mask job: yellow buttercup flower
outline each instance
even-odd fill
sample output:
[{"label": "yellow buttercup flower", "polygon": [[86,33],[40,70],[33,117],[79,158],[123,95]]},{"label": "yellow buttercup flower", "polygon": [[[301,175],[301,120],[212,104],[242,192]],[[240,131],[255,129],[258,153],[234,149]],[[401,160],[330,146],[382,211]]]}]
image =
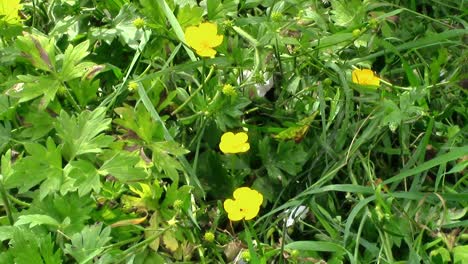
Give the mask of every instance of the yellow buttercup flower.
[{"label": "yellow buttercup flower", "polygon": [[238,132],[240,133],[235,134],[231,132],[227,132],[222,135],[221,140],[219,147],[223,153],[227,154],[230,153],[239,153],[248,151],[250,149],[250,145],[248,142],[248,137],[247,133],[243,132]]},{"label": "yellow buttercup flower", "polygon": [[19,22],[20,18],[18,14],[20,9],[21,9],[20,0],[0,0],[0,21],[4,21],[8,24],[15,24]]},{"label": "yellow buttercup flower", "polygon": [[352,79],[353,83],[364,85],[370,85],[379,86],[380,84],[380,78],[376,76],[375,75],[373,71],[369,69],[357,69],[352,71]]},{"label": "yellow buttercup flower", "polygon": [[233,194],[234,199],[228,199],[224,201],[224,209],[228,214],[228,218],[232,221],[238,221],[243,219],[248,220],[253,219],[259,213],[260,207],[263,202],[263,195],[259,192],[255,190],[251,189],[247,187],[242,187],[236,189]]},{"label": "yellow buttercup flower", "polygon": [[185,33],[185,39],[188,45],[194,49],[195,49],[196,53],[202,57],[209,57],[213,58],[217,51],[213,49],[221,44],[223,40],[223,35],[217,35],[217,25],[209,22],[205,22],[200,24],[199,26],[190,26],[186,28]]}]

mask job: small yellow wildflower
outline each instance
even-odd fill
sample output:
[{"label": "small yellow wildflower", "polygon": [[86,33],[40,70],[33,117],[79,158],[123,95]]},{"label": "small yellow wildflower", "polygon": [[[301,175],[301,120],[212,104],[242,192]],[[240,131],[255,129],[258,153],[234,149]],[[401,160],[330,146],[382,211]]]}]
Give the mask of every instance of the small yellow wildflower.
[{"label": "small yellow wildflower", "polygon": [[222,89],[222,93],[225,95],[229,96],[233,96],[237,95],[237,93],[235,89],[232,85],[228,84],[225,84]]},{"label": "small yellow wildflower", "polygon": [[248,151],[250,149],[250,145],[248,142],[248,137],[247,133],[243,132],[238,132],[240,133],[235,134],[231,132],[227,132],[222,135],[221,140],[219,147],[222,152],[226,154],[231,153],[239,153]]},{"label": "small yellow wildflower", "polygon": [[357,69],[352,71],[352,81],[357,84],[366,85],[370,85],[379,86],[380,84],[380,80],[381,79],[376,76],[375,76],[373,71],[369,69]]},{"label": "small yellow wildflower", "polygon": [[228,214],[228,218],[232,221],[238,221],[243,219],[248,220],[253,219],[259,213],[260,207],[263,202],[263,195],[257,191],[246,187],[242,187],[235,190],[233,194],[234,199],[228,199],[224,201],[224,209]]},{"label": "small yellow wildflower", "polygon": [[212,49],[222,44],[223,39],[223,35],[217,35],[217,25],[209,22],[199,24],[201,25],[197,26],[189,26],[185,31],[185,39],[188,45],[194,49],[195,49],[196,53],[202,57],[209,57],[213,58],[216,54],[216,50]]},{"label": "small yellow wildflower", "polygon": [[0,0],[0,21],[3,21],[8,24],[15,24],[19,22],[20,18],[18,14],[21,7],[20,0]]},{"label": "small yellow wildflower", "polygon": [[137,18],[133,21],[133,25],[138,29],[139,29],[144,27],[146,23],[144,19],[139,17]]},{"label": "small yellow wildflower", "polygon": [[167,221],[167,223],[169,226],[173,226],[177,225],[178,221],[175,219],[175,215],[174,217]]}]

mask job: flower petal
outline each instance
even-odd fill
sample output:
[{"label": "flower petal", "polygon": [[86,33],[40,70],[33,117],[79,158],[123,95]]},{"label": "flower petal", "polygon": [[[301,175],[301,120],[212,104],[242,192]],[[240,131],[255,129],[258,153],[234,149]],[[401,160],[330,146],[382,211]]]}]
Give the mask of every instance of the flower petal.
[{"label": "flower petal", "polygon": [[197,54],[201,56],[202,57],[208,57],[213,58],[216,54],[216,50],[210,48],[204,47],[201,49],[196,49]]},{"label": "flower petal", "polygon": [[223,35],[216,35],[210,38],[208,43],[210,47],[216,47],[220,45],[221,45],[221,44],[223,40]]},{"label": "flower petal", "polygon": [[242,211],[246,221],[252,219],[258,215],[260,208],[260,206],[249,206],[247,207],[241,209],[243,209]]},{"label": "flower petal", "polygon": [[248,141],[248,134],[244,132],[240,132],[236,134],[235,135],[235,139],[237,143],[244,143]]},{"label": "flower petal", "polygon": [[225,210],[228,214],[228,218],[232,221],[237,221],[241,220],[244,216],[239,206],[238,202],[235,201],[231,199],[226,199],[228,200],[225,200],[223,205]]},{"label": "flower petal", "polygon": [[199,25],[200,33],[202,33],[204,35],[205,39],[206,37],[211,38],[212,36],[216,36],[217,32],[217,25],[213,23],[208,22],[204,22]]},{"label": "flower petal", "polygon": [[250,149],[250,145],[249,143],[245,143],[240,146],[242,147],[240,147],[238,152],[246,152]]},{"label": "flower petal", "polygon": [[187,27],[184,34],[185,36],[185,40],[189,46],[193,47],[193,45],[195,45],[200,42],[199,40],[198,27],[192,26],[188,26],[190,27]]},{"label": "flower petal", "polygon": [[380,78],[379,78],[375,76],[373,71],[369,69],[357,69],[352,71],[352,79],[353,83],[355,83],[363,85],[376,85],[376,86],[380,85]]}]

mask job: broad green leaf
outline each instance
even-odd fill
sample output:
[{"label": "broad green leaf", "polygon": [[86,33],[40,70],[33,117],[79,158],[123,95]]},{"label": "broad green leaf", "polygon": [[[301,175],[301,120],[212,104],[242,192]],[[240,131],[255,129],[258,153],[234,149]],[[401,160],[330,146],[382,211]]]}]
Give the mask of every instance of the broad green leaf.
[{"label": "broad green leaf", "polygon": [[14,188],[19,188],[19,192],[25,192],[42,182],[44,183],[40,186],[41,199],[45,197],[48,194],[59,190],[61,181],[63,177],[62,172],[62,164],[61,151],[60,147],[57,147],[51,138],[48,138],[46,147],[36,143],[29,143],[25,144],[25,148],[29,155],[17,161],[13,166],[13,173],[5,178],[5,186],[7,189]]},{"label": "broad green leaf", "polygon": [[110,233],[112,232],[110,227],[103,228],[103,223],[91,226],[85,226],[81,232],[74,234],[71,238],[71,244],[66,244],[64,252],[70,255],[79,263],[84,264],[89,263],[93,263],[93,259],[104,251],[106,246],[111,239]]},{"label": "broad green leaf", "polygon": [[237,12],[238,8],[239,0],[229,0],[225,1],[217,0],[205,0],[200,3],[200,6],[206,7],[207,12],[209,20],[214,20],[218,19],[223,18],[226,16],[234,17],[237,16]]},{"label": "broad green leaf", "polygon": [[24,129],[21,133],[21,136],[29,139],[34,141],[43,137],[47,135],[53,128],[53,124],[54,118],[51,117],[51,114],[46,111],[37,111],[34,107],[30,107],[24,117]]},{"label": "broad green leaf", "polygon": [[62,139],[63,147],[63,156],[70,161],[79,155],[89,153],[99,153],[113,141],[113,137],[102,134],[104,130],[108,129],[112,119],[105,117],[106,109],[101,107],[91,112],[87,110],[83,111],[77,116],[71,116],[63,110],[57,120],[55,126],[58,136]]},{"label": "broad green leaf", "polygon": [[61,264],[63,260],[62,259],[62,255],[60,249],[54,252],[55,246],[52,240],[50,235],[39,235],[31,230],[22,228],[23,229],[16,229],[12,240],[10,243],[11,246],[9,251],[13,256],[15,264]]},{"label": "broad green leaf", "polygon": [[[145,230],[144,234],[146,239],[155,236],[159,233],[158,230],[160,227],[161,219],[158,213],[158,211],[155,211],[151,217],[149,221],[149,227]],[[153,240],[149,245],[149,247],[155,251],[159,251],[158,250],[160,243],[160,238],[158,237]]]},{"label": "broad green leaf", "polygon": [[148,144],[154,141],[153,139],[160,137],[161,131],[160,125],[152,121],[151,117],[149,113],[144,107],[140,105],[135,109],[128,106],[116,108],[114,111],[118,114],[120,118],[113,119],[115,123],[129,130],[129,134],[136,133],[137,136]]},{"label": "broad green leaf", "polygon": [[6,240],[12,239],[13,237],[14,232],[16,228],[17,227],[11,226],[0,226],[0,242],[2,242]]},{"label": "broad green leaf", "polygon": [[18,48],[30,62],[33,66],[39,69],[49,72],[55,72],[55,39],[49,39],[45,36],[36,32],[33,34],[23,31],[23,36],[18,37],[17,40],[16,45]]},{"label": "broad green leaf", "polygon": [[185,149],[181,147],[175,142],[158,142],[151,145],[152,153],[152,160],[154,165],[159,172],[163,172],[162,178],[166,178],[166,177],[178,182],[179,172],[177,171],[183,171],[183,167],[179,161],[178,161],[177,157],[188,152]]},{"label": "broad green leaf", "polygon": [[453,264],[463,264],[468,263],[468,245],[464,245],[462,246],[458,246],[454,248],[453,249]]},{"label": "broad green leaf", "polygon": [[359,25],[364,20],[365,16],[365,4],[360,0],[335,0],[331,2],[333,9],[331,12],[332,16],[331,17],[334,21],[336,25],[343,27],[353,27]]},{"label": "broad green leaf", "polygon": [[169,249],[171,252],[175,252],[178,249],[179,245],[179,244],[175,236],[174,232],[173,232],[169,230],[165,232],[164,233],[162,239],[163,242],[165,247]]},{"label": "broad green leaf", "polygon": [[61,70],[59,74],[62,81],[69,81],[75,78],[82,77],[86,73],[88,69],[95,65],[95,64],[91,62],[87,62],[79,63],[90,53],[87,51],[89,47],[89,40],[87,40],[74,47],[70,44],[65,51],[63,58],[63,62]]},{"label": "broad green leaf", "polygon": [[119,37],[122,43],[127,45],[131,48],[135,50],[143,47],[149,39],[151,31],[144,29],[140,29],[136,28],[133,22],[138,16],[136,13],[136,10],[134,6],[130,4],[128,4],[122,7],[118,15],[114,18],[113,22],[116,33]]},{"label": "broad green leaf", "polygon": [[124,207],[131,208],[142,208],[146,210],[157,210],[159,207],[159,201],[164,191],[162,187],[159,186],[157,182],[153,183],[155,184],[150,185],[143,183],[139,183],[130,185],[130,191],[138,196],[130,195],[123,195],[121,199],[122,199],[122,203]]},{"label": "broad green leaf", "polygon": [[183,28],[184,29],[189,26],[196,25],[200,24],[203,14],[203,10],[201,7],[195,6],[186,5],[179,9],[179,10],[177,14],[177,19],[182,29]]},{"label": "broad green leaf", "polygon": [[38,109],[43,110],[48,106],[49,102],[53,100],[58,90],[62,85],[59,81],[52,77],[48,76],[19,75],[17,77],[20,82],[16,84],[12,87],[6,91],[6,94],[14,98],[19,98],[18,102],[20,103],[32,100],[42,95],[43,96]]},{"label": "broad green leaf", "polygon": [[47,215],[54,219],[60,223],[60,230],[65,234],[69,236],[78,232],[82,229],[91,217],[91,213],[95,207],[95,201],[89,196],[79,197],[77,193],[68,193],[65,195],[61,195],[55,194],[46,196],[43,200],[35,199],[32,203],[30,208],[26,212],[29,214]]},{"label": "broad green leaf", "polygon": [[440,247],[436,249],[431,251],[430,253],[431,263],[436,264],[443,264],[448,263],[452,260],[451,259],[450,253],[446,248]]},{"label": "broad green leaf", "polygon": [[272,180],[278,181],[283,184],[286,184],[289,180],[287,174],[294,176],[301,171],[303,165],[307,159],[307,153],[304,151],[303,146],[292,141],[281,141],[276,147],[275,151],[272,143],[268,138],[265,138],[259,142],[259,153],[265,167],[266,167],[268,174]]},{"label": "broad green leaf", "polygon": [[50,225],[56,227],[58,227],[60,224],[57,220],[47,215],[36,214],[33,214],[29,215],[21,215],[15,223],[15,226],[25,225],[29,224],[29,228],[31,228],[38,225]]},{"label": "broad green leaf", "polygon": [[73,185],[78,191],[80,197],[85,195],[94,190],[94,192],[99,193],[102,185],[100,180],[100,176],[97,170],[91,162],[84,160],[78,160],[76,161],[72,161],[66,166],[64,170],[66,176],[74,180]]},{"label": "broad green leaf", "polygon": [[125,151],[120,151],[108,160],[105,161],[103,165],[99,168],[98,173],[103,176],[110,175],[116,178],[120,181],[125,182],[141,180],[146,178],[147,174],[143,168],[137,166],[141,159],[138,151],[132,153]]}]

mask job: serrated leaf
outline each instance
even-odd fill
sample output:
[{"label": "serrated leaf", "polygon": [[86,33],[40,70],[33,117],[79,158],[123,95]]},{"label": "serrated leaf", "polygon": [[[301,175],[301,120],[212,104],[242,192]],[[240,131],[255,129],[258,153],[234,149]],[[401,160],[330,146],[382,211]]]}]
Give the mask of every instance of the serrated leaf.
[{"label": "serrated leaf", "polygon": [[77,193],[69,193],[65,195],[50,195],[46,197],[43,200],[35,199],[27,213],[32,214],[36,214],[47,215],[57,220],[57,222],[61,223],[61,231],[65,234],[69,236],[81,230],[90,217],[91,212],[95,206],[95,201],[92,200],[90,196],[79,197]]},{"label": "serrated leaf", "polygon": [[93,258],[99,255],[106,248],[104,248],[111,239],[110,233],[112,232],[110,227],[103,228],[102,223],[96,225],[90,226],[85,226],[81,232],[74,234],[71,238],[71,244],[66,244],[64,252],[71,255],[78,263],[84,264],[88,263],[92,263]]},{"label": "serrated leaf", "polygon": [[163,192],[163,188],[162,188],[155,182],[154,184],[150,185],[143,183],[138,183],[130,186],[130,191],[138,196],[138,197],[127,195],[123,195],[121,199],[122,203],[125,207],[130,208],[142,208],[146,210],[157,210],[159,206],[159,200]]},{"label": "serrated leaf", "polygon": [[114,119],[114,123],[115,123],[137,134],[137,136],[143,140],[147,143],[153,142],[153,138],[156,138],[158,135],[158,131],[160,131],[160,125],[152,121],[151,117],[148,111],[144,108],[145,107],[141,105],[133,109],[132,107],[128,106],[116,108],[115,111],[121,118]]},{"label": "serrated leaf", "polygon": [[259,147],[260,156],[264,164],[271,179],[278,180],[283,184],[287,184],[288,180],[286,176],[283,172],[285,172],[290,175],[295,175],[301,171],[303,165],[307,159],[307,153],[303,150],[303,145],[295,143],[291,141],[283,142],[279,142],[279,143],[274,151],[269,139],[265,138],[260,142]]},{"label": "serrated leaf", "polygon": [[53,122],[54,120],[48,112],[44,111],[37,111],[31,107],[28,112],[24,116],[24,129],[21,133],[21,137],[25,137],[33,141],[43,137],[49,133],[53,128]]},{"label": "serrated leaf", "polygon": [[14,188],[19,188],[19,192],[25,192],[44,181],[40,189],[41,199],[45,197],[48,194],[58,190],[63,177],[62,172],[62,164],[61,149],[57,147],[51,138],[48,138],[46,147],[36,143],[29,143],[25,144],[25,149],[30,155],[18,160],[13,166],[13,173],[5,178],[5,186],[7,189]]},{"label": "serrated leaf", "polygon": [[116,154],[108,160],[105,161],[98,171],[99,174],[105,176],[109,174],[110,175],[116,178],[120,181],[125,182],[132,181],[141,180],[147,177],[147,175],[144,169],[140,167],[136,167],[141,159],[138,152],[132,152],[121,151]]},{"label": "serrated leaf", "polygon": [[60,224],[57,220],[47,215],[36,214],[33,214],[29,215],[21,215],[15,223],[15,226],[25,225],[29,224],[29,228],[31,228],[38,225],[50,225],[56,227],[58,227]]},{"label": "serrated leaf", "polygon": [[91,112],[86,110],[82,112],[77,116],[70,116],[64,111],[61,112],[55,124],[58,136],[62,139],[63,145],[63,156],[69,161],[82,154],[91,153],[99,153],[113,141],[113,137],[102,134],[104,130],[108,129],[112,119],[105,117],[106,108],[100,107]]},{"label": "serrated leaf", "polygon": [[64,52],[62,68],[60,74],[62,81],[68,81],[78,77],[82,77],[83,74],[91,67],[96,64],[92,63],[79,63],[90,53],[87,51],[89,47],[89,40],[87,40],[74,47],[71,43]]},{"label": "serrated leaf", "polygon": [[136,50],[137,49],[144,46],[149,39],[151,31],[144,29],[139,29],[132,23],[138,16],[136,13],[136,9],[132,4],[128,4],[123,6],[120,10],[119,14],[114,18],[113,23],[117,34],[122,43],[127,45],[131,48]]},{"label": "serrated leaf", "polygon": [[331,12],[331,17],[336,25],[344,27],[351,27],[360,24],[363,19],[364,13],[364,4],[359,0],[345,0],[347,1],[339,0],[335,0],[331,2],[333,9]]},{"label": "serrated leaf", "polygon": [[98,194],[102,185],[100,180],[100,176],[97,170],[91,162],[84,160],[78,160],[76,161],[72,161],[68,164],[64,170],[66,176],[74,180],[73,185],[78,191],[79,197],[83,196],[87,194],[93,190]]},{"label": "serrated leaf", "polygon": [[197,25],[201,22],[204,10],[200,7],[196,6],[186,5],[179,9],[179,10],[177,14],[177,19],[182,28],[185,28],[192,25]]},{"label": "serrated leaf", "polygon": [[50,235],[38,235],[37,233],[33,233],[31,230],[22,228],[15,229],[12,241],[10,242],[11,246],[9,251],[13,256],[15,264],[61,264],[62,262],[61,253],[60,249],[54,252],[55,247]]},{"label": "serrated leaf", "polygon": [[16,84],[12,87],[6,91],[6,94],[12,97],[20,99],[17,101],[20,103],[32,100],[42,95],[43,97],[39,107],[41,111],[46,108],[49,102],[53,100],[61,84],[59,81],[49,76],[18,75],[17,77],[20,82]]},{"label": "serrated leaf", "polygon": [[49,39],[45,36],[37,32],[31,34],[27,32],[23,32],[23,36],[19,36],[17,39],[16,45],[25,57],[37,68],[46,71],[51,72],[55,71],[55,39]]}]

